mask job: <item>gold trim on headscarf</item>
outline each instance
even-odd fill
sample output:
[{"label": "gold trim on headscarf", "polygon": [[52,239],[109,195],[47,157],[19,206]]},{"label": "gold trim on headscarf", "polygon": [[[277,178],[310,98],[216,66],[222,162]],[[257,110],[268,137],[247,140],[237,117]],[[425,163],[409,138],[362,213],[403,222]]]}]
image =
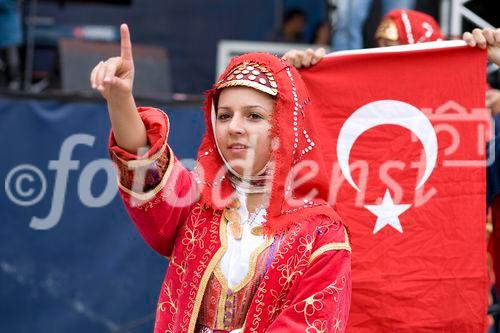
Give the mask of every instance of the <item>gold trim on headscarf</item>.
[{"label": "gold trim on headscarf", "polygon": [[216,89],[222,89],[226,87],[244,86],[253,88],[272,96],[276,96],[278,92],[278,87],[273,75],[267,68],[257,63],[249,62],[245,62],[232,69],[223,79],[216,83]]}]

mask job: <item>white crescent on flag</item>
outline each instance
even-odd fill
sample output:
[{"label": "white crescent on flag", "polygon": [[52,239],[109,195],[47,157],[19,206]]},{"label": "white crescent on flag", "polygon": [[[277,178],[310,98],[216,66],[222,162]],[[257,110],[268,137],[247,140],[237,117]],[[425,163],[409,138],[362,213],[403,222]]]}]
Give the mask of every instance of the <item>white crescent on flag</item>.
[{"label": "white crescent on flag", "polygon": [[401,126],[413,132],[419,139],[423,145],[426,158],[426,165],[424,174],[418,183],[416,189],[420,188],[430,176],[436,164],[438,143],[436,134],[432,125],[427,117],[418,109],[412,105],[401,101],[393,100],[380,100],[366,104],[355,111],[344,123],[339,133],[337,144],[337,158],[342,172],[349,184],[359,192],[359,188],[352,178],[349,166],[349,160],[350,152],[357,139],[366,131],[376,126],[387,124]]}]

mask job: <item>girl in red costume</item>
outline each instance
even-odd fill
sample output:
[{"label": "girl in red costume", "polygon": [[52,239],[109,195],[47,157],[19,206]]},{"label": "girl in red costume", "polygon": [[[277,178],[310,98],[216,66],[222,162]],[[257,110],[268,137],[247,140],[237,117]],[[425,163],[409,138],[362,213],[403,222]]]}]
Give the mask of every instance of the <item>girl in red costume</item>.
[{"label": "girl in red costume", "polygon": [[[186,170],[177,159],[168,144],[169,122],[166,114],[155,108],[136,108],[132,92],[134,69],[128,28],[124,24],[121,28],[121,56],[99,63],[91,73],[91,83],[106,99],[112,124],[110,140],[110,154],[118,169],[120,194],[131,217],[148,244],[159,253],[170,260],[158,301],[154,332],[345,332],[351,297],[351,250],[347,231],[337,214],[326,202],[329,181],[323,168],[320,149],[310,122],[307,91],[297,70],[286,61],[267,54],[248,54],[234,59],[207,95],[205,106],[206,131],[197,156],[197,166],[193,172]],[[308,65],[317,61],[321,54],[310,51],[302,54],[302,65]]]}]

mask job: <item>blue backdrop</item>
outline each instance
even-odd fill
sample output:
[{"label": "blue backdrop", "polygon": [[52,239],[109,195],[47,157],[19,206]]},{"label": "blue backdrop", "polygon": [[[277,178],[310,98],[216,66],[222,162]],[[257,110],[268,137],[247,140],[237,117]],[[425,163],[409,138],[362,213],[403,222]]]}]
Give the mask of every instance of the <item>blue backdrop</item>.
[{"label": "blue backdrop", "polygon": [[[0,176],[5,184],[0,192],[0,332],[16,333],[31,332],[152,332],[156,300],[168,262],[147,247],[129,219],[115,190],[112,196],[91,201],[107,191],[105,187],[116,188],[115,174],[108,175],[107,142],[110,125],[105,105],[97,103],[69,103],[54,101],[12,100],[0,97],[0,139],[3,149],[0,167]],[[167,112],[170,116],[173,135],[169,141],[179,158],[194,158],[204,129],[202,114],[197,106],[187,107],[171,107]],[[71,159],[78,162],[69,173],[65,196],[56,195],[57,171],[48,165],[59,158],[61,147],[67,138],[71,140],[86,139],[88,143],[75,145],[71,152]],[[58,203],[62,208],[62,213],[56,224],[47,230],[36,230],[29,226],[33,217],[45,219]],[[91,194],[79,195],[79,189],[91,184]],[[39,195],[42,187],[45,178],[45,195]]]}]

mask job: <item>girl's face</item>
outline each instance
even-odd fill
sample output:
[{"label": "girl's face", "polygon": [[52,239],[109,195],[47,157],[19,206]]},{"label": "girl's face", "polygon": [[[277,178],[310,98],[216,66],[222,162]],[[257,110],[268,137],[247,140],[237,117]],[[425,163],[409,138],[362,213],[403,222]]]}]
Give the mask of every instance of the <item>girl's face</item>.
[{"label": "girl's face", "polygon": [[270,96],[253,88],[243,87],[229,87],[222,90],[219,97],[216,115],[215,130],[215,135],[220,151],[230,167],[240,175],[257,175],[265,166],[270,159],[271,147],[271,137],[270,133],[271,127],[271,119],[274,107],[274,99]]}]

